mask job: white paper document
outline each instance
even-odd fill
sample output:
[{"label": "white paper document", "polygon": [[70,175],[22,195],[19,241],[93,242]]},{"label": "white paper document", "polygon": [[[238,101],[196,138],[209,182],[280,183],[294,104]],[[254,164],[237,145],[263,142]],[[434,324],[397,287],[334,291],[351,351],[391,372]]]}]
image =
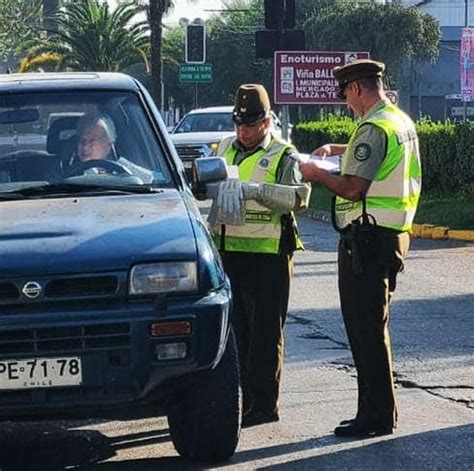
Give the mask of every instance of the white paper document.
[{"label": "white paper document", "polygon": [[326,170],[331,173],[336,173],[340,172],[340,162],[341,156],[337,155],[329,156],[325,158],[321,158],[317,156],[311,154],[297,153],[299,154],[294,154],[297,161],[304,163],[312,162],[319,168]]},{"label": "white paper document", "polygon": [[238,166],[236,165],[227,165],[228,180],[229,179],[239,179],[239,173]]}]

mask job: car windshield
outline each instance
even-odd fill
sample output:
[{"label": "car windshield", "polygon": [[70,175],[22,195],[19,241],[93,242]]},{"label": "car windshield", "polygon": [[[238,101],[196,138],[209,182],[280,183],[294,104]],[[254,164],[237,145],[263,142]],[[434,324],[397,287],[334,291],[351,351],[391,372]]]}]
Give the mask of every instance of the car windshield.
[{"label": "car windshield", "polygon": [[215,112],[217,113],[195,113],[185,116],[176,128],[174,133],[205,132],[234,132],[234,125],[232,119],[232,113]]},{"label": "car windshield", "polygon": [[27,188],[54,186],[58,187],[58,183],[70,185],[115,187],[120,188],[169,186],[172,182],[170,171],[161,146],[137,96],[133,93],[82,90],[63,93],[49,92],[0,95],[0,194]]}]

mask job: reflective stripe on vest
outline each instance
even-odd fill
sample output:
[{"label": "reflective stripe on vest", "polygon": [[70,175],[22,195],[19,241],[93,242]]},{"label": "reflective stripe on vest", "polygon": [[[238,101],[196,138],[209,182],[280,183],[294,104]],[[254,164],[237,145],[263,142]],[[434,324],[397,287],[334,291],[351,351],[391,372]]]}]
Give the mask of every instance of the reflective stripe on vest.
[{"label": "reflective stripe on vest", "polygon": [[[354,140],[358,129],[364,124],[371,123],[384,131],[388,139],[386,155],[377,171],[366,195],[367,209],[368,213],[374,216],[378,225],[400,231],[410,230],[413,222],[421,190],[421,166],[418,140],[414,125],[410,118],[393,104],[387,104],[366,119],[360,122],[356,130],[351,136],[342,165],[342,174],[344,174],[347,157],[352,150]],[[337,196],[336,201],[336,220],[339,227],[345,227],[353,220],[359,217],[362,212],[362,202],[353,202]]]},{"label": "reflective stripe on vest", "polygon": [[[222,250],[242,252],[268,253],[275,254],[279,252],[281,233],[281,216],[252,200],[246,200],[246,209],[245,225],[239,226],[225,225],[224,247],[221,247],[221,226],[214,228],[213,236],[216,243]],[[286,150],[290,147],[287,143],[283,142],[273,136],[268,150],[260,149],[243,159],[238,166],[240,180],[261,183],[276,183],[276,174],[279,163]],[[225,158],[228,165],[233,165],[237,152],[232,143],[234,139],[224,141],[223,145],[227,146],[225,150],[220,147],[217,152]]]}]

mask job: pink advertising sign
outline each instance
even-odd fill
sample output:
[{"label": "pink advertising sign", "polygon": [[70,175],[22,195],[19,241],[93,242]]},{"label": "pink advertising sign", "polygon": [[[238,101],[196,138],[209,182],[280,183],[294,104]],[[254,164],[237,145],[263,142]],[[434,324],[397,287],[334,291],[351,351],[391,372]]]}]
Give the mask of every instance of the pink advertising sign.
[{"label": "pink advertising sign", "polygon": [[355,52],[347,51],[343,52],[311,51],[275,51],[274,70],[274,102],[278,104],[338,104],[343,103],[336,96],[338,86],[337,81],[333,76],[332,69],[337,66],[342,66],[358,59],[369,59],[369,52]]},{"label": "pink advertising sign", "polygon": [[460,62],[461,94],[461,100],[467,102],[474,101],[474,28],[463,28],[462,32]]}]

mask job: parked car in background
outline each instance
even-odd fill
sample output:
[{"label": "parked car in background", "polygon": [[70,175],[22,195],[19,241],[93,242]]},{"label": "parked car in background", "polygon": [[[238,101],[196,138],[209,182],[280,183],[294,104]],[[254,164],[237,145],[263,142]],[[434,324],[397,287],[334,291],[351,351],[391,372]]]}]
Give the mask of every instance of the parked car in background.
[{"label": "parked car in background", "polygon": [[[163,122],[148,92],[138,81],[126,75],[110,73],[4,74],[0,80],[0,222],[2,229],[0,288],[0,419],[9,421],[84,418],[132,419],[167,415],[174,448],[187,459],[218,461],[231,457],[237,447],[240,430],[241,393],[235,340],[230,325],[231,294],[229,282],[185,176],[184,169],[171,144]],[[84,114],[101,115],[102,123],[110,123],[103,135],[87,133],[77,135],[78,123]],[[223,159],[204,159],[207,169],[214,161],[219,168],[196,170],[203,184],[227,177]],[[110,154],[86,159],[78,158],[77,149],[108,145],[114,140]]]},{"label": "parked car in background", "polygon": [[[220,106],[193,110],[185,115],[172,131],[171,135],[171,139],[175,146],[176,150],[184,165],[188,178],[190,178],[192,169],[193,162],[196,158],[211,155],[216,151],[221,141],[225,138],[229,136],[235,135],[234,125],[232,120],[233,106]],[[274,112],[272,112],[272,124],[274,132],[281,136],[281,122]]]}]

